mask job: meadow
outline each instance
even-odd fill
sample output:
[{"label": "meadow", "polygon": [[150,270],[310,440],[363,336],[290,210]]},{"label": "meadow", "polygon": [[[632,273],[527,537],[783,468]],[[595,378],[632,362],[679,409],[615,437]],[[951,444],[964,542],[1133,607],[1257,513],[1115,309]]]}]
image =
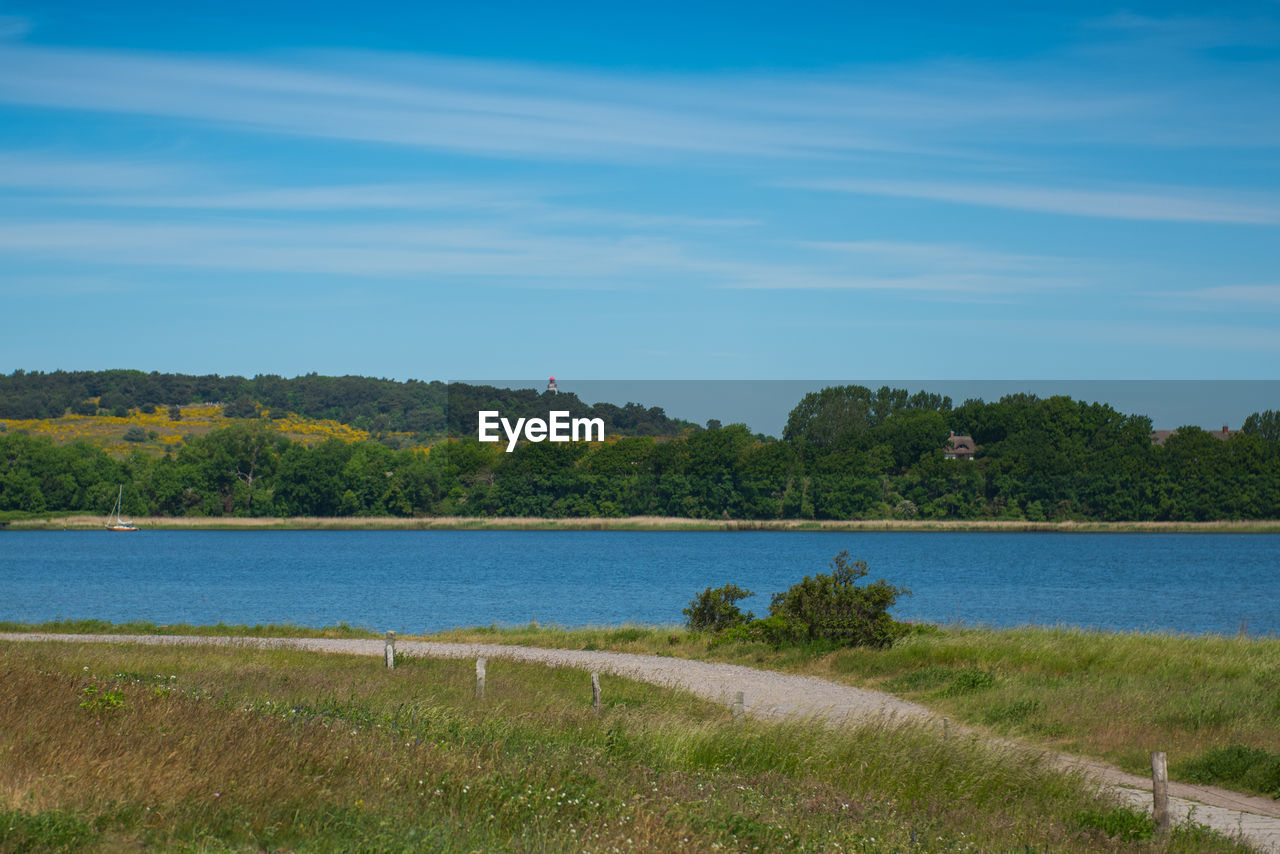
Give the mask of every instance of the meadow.
[{"label": "meadow", "polygon": [[[724,662],[823,678],[838,683],[885,691],[984,730],[1057,751],[1101,759],[1131,773],[1148,776],[1150,751],[1163,750],[1169,755],[1171,779],[1204,784],[1280,799],[1280,639],[1269,637],[1100,632],[1071,628],[1028,627],[1012,629],[921,625],[887,649],[799,647],[774,649],[763,643],[727,642],[713,634],[693,633],[681,627],[638,626],[569,628],[531,624],[523,626],[465,628],[404,639],[509,644],[556,649],[606,650]],[[78,620],[39,625],[0,622],[0,632],[46,631],[68,633],[149,634],[263,637],[381,637],[376,633],[344,624],[318,629],[289,625],[201,626]]]},{"label": "meadow", "polygon": [[[401,658],[393,671],[375,659],[277,650],[52,643],[2,643],[0,659],[6,689],[0,697],[0,851],[112,851],[143,846],[192,851],[908,851],[1238,851],[1246,848],[1194,825],[1179,826],[1168,840],[1156,839],[1149,818],[1111,802],[1082,778],[1054,770],[1036,755],[901,724],[873,723],[832,730],[808,724],[734,720],[727,710],[665,689],[605,675],[603,709],[593,712],[585,672],[491,660],[485,697],[476,699],[472,662]],[[626,646],[699,644],[644,629],[620,629],[575,638],[580,642]]]},{"label": "meadow", "polygon": [[886,649],[771,648],[761,643],[722,642],[714,636],[643,627],[568,630],[538,626],[466,629],[434,635],[432,640],[509,643],[558,648],[582,648],[683,656],[817,676],[844,684],[886,691],[972,725],[1060,751],[1102,759],[1132,773],[1148,776],[1150,751],[1168,752],[1171,778],[1193,783],[1209,783],[1248,793],[1280,798],[1280,638],[1264,637],[1101,632],[1069,628],[1030,627],[1013,629],[924,625]]}]

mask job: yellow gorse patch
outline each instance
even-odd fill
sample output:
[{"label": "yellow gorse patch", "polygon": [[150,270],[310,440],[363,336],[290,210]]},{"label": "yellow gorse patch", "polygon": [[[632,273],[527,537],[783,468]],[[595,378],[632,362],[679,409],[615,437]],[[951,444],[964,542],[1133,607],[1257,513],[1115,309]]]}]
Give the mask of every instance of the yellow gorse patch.
[{"label": "yellow gorse patch", "polygon": [[[194,404],[181,407],[181,420],[170,420],[167,407],[159,407],[151,414],[132,409],[127,417],[67,415],[52,419],[0,419],[7,432],[25,431],[33,436],[47,437],[59,445],[83,440],[114,455],[125,456],[136,450],[158,456],[181,445],[185,436],[206,434],[230,426],[236,420],[223,417],[221,405]],[[329,419],[315,420],[290,413],[283,419],[265,419],[261,422],[269,429],[295,441],[310,445],[333,439],[349,442],[369,441],[373,436],[367,431]],[[148,441],[135,443],[124,441],[123,434],[131,426],[139,426],[148,431]]]}]

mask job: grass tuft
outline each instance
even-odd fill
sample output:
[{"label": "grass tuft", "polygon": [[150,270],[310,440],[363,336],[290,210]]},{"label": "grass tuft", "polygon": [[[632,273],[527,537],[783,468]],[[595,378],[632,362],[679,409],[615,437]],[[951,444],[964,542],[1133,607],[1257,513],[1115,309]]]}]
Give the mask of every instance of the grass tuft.
[{"label": "grass tuft", "polygon": [[1239,745],[1232,745],[1227,747],[1210,749],[1181,764],[1178,770],[1181,775],[1192,782],[1225,786],[1280,799],[1280,756],[1267,750]]}]

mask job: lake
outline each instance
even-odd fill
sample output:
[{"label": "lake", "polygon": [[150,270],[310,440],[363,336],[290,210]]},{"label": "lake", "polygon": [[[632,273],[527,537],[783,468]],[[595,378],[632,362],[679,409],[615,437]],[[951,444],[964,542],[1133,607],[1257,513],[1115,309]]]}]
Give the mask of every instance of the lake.
[{"label": "lake", "polygon": [[1280,534],[1122,534],[875,532],[273,531],[144,531],[139,533],[12,531],[0,533],[0,620],[36,622],[60,618],[96,618],[114,621],[327,625],[343,622],[372,629],[411,632],[487,624],[677,624],[695,592],[733,582],[759,594],[742,604],[763,616],[771,594],[810,574],[827,571],[830,559],[842,549],[868,562],[874,578],[913,590],[893,611],[898,618],[1002,626],[1030,624],[1234,634],[1244,619],[1251,633],[1280,633]]}]

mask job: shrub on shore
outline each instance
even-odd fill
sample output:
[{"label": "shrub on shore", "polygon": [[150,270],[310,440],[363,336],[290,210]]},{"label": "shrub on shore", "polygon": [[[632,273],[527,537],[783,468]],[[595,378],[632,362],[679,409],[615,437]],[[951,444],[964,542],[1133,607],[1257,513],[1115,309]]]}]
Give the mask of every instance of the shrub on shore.
[{"label": "shrub on shore", "polygon": [[737,601],[754,596],[754,592],[732,584],[728,584],[718,588],[707,588],[697,595],[682,612],[687,617],[686,624],[690,630],[715,632],[725,630],[752,621],[755,616],[750,612],[743,614],[736,604]]},{"label": "shrub on shore", "polygon": [[806,576],[787,590],[773,595],[767,619],[756,620],[750,612],[743,615],[735,603],[740,599],[752,596],[752,592],[731,584],[715,589],[708,588],[698,595],[683,612],[688,618],[686,624],[691,631],[714,632],[713,643],[744,642],[766,642],[776,647],[805,646],[832,649],[852,646],[885,647],[910,630],[887,613],[900,595],[911,595],[909,590],[892,586],[882,579],[860,586],[856,583],[870,573],[866,561],[849,559],[848,550],[843,550],[830,562],[831,572]]}]

